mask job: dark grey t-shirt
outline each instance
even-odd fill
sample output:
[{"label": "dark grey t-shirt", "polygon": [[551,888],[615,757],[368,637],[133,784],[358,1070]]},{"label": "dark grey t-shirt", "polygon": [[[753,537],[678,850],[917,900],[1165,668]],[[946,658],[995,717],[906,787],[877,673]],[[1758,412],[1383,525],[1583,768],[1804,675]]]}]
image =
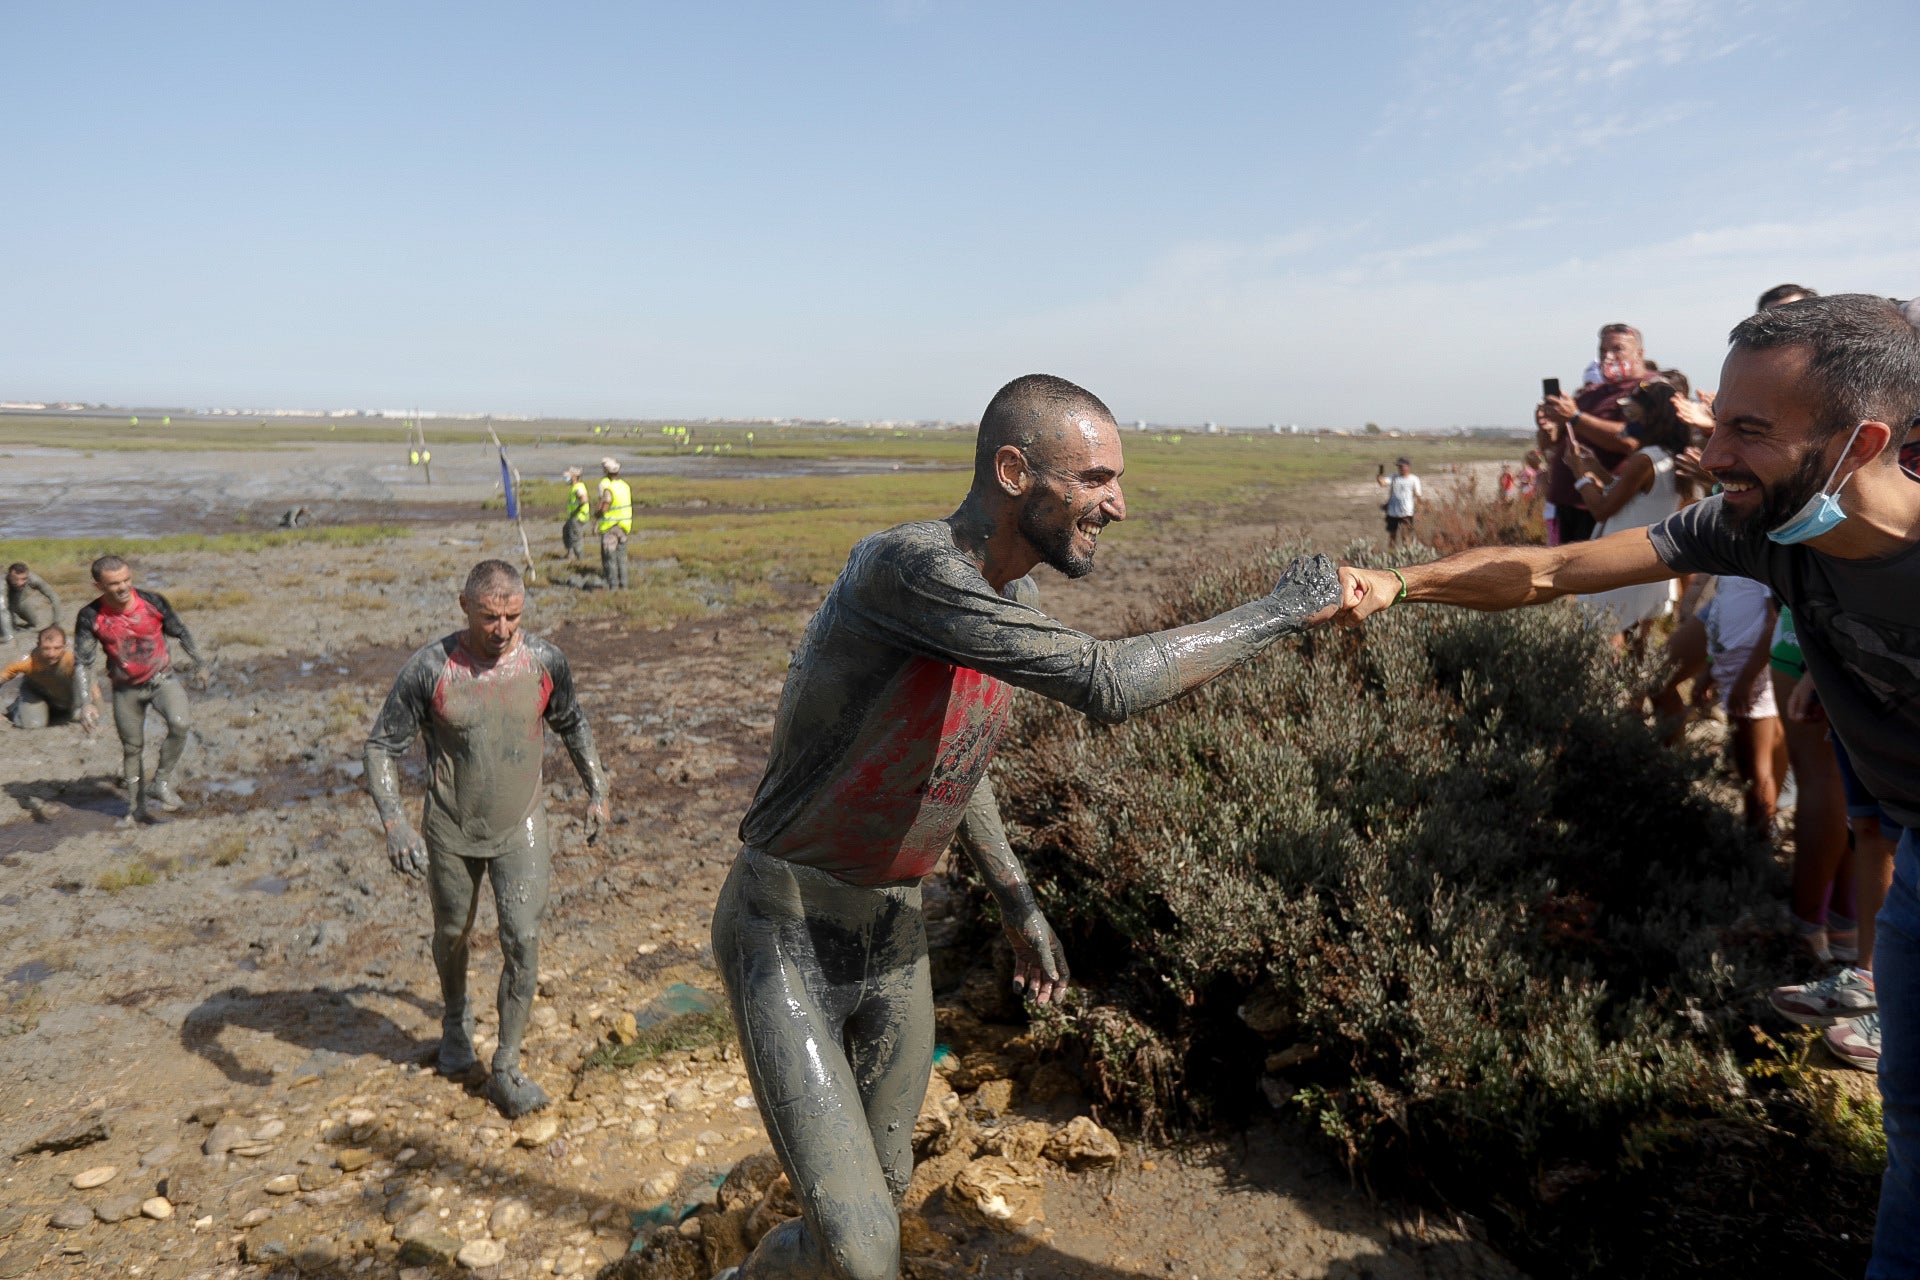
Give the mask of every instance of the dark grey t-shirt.
[{"label": "dark grey t-shirt", "polygon": [[1829,718],[1864,785],[1897,822],[1920,828],[1920,542],[1885,559],[1843,560],[1804,546],[1782,546],[1764,538],[1735,535],[1722,516],[1722,499],[1717,496],[1684,509],[1648,530],[1660,560],[1675,571],[1740,575],[1766,583],[1792,609],[1803,654]]}]

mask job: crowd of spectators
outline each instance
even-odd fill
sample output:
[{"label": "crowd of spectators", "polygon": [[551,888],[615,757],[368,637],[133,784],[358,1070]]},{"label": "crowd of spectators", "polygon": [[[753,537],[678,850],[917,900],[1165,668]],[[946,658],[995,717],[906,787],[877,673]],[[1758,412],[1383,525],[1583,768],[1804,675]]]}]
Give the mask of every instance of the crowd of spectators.
[{"label": "crowd of spectators", "polygon": [[[1698,575],[1578,597],[1586,616],[1621,648],[1642,649],[1663,629],[1665,682],[1652,701],[1676,742],[1692,716],[1718,705],[1727,722],[1729,754],[1741,784],[1745,820],[1757,836],[1772,837],[1788,776],[1793,784],[1791,911],[1797,939],[1829,971],[1815,981],[1775,989],[1769,1001],[1786,1018],[1824,1030],[1825,1043],[1842,1062],[1870,1072],[1879,1066],[1880,1029],[1872,975],[1873,917],[1886,895],[1901,829],[1863,787],[1821,712],[1819,695],[1801,658],[1793,616],[1766,586],[1749,578]],[[1702,447],[1714,428],[1711,391],[1695,392],[1684,374],[1648,358],[1640,330],[1617,322],[1600,328],[1597,354],[1571,396],[1549,379],[1535,411],[1536,445],[1519,468],[1503,467],[1498,496],[1511,502],[1543,491],[1548,543],[1558,545],[1658,523],[1715,488],[1700,464]],[[1805,285],[1781,284],[1758,297],[1757,312],[1819,296]],[[1901,458],[1910,478],[1920,482],[1920,441],[1910,441]],[[1920,327],[1920,300],[1906,305],[1908,319]]]}]

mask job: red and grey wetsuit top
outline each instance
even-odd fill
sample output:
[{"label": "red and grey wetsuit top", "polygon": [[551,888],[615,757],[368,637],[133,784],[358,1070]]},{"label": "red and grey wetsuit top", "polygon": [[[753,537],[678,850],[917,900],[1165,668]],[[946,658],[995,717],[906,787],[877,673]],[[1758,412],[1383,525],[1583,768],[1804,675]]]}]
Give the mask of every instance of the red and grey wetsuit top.
[{"label": "red and grey wetsuit top", "polygon": [[786,680],[767,771],[740,828],[742,842],[757,852],[828,872],[850,884],[875,885],[912,880],[929,872],[958,828],[1007,723],[1012,685],[1024,686],[1107,720],[1124,719],[1132,701],[1113,648],[1130,642],[1099,642],[1040,613],[1030,577],[995,593],[972,560],[958,550],[945,521],[902,525],[862,540],[803,636]]},{"label": "red and grey wetsuit top", "polygon": [[108,608],[104,596],[82,608],[75,623],[74,649],[77,668],[90,668],[97,648],[105,650],[109,678],[114,688],[144,685],[172,669],[166,637],[178,638],[190,654],[194,652],[189,631],[163,595],[137,588],[126,610],[115,612]]},{"label": "red and grey wetsuit top", "polygon": [[561,738],[594,797],[605,796],[606,781],[585,716],[576,699],[569,664],[556,646],[539,637],[521,634],[511,651],[490,663],[468,651],[458,632],[419,649],[405,664],[386,700],[366,747],[367,779],[384,821],[402,816],[394,762],[407,751],[417,733],[425,738],[430,769],[423,832],[430,850],[469,857],[492,857],[514,851],[547,849],[542,780],[543,723]]}]

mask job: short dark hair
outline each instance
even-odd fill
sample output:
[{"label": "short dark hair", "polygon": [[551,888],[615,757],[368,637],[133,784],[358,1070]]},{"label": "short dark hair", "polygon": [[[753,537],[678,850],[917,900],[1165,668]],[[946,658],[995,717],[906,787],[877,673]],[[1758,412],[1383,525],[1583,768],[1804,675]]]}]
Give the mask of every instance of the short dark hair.
[{"label": "short dark hair", "polygon": [[97,583],[105,572],[128,568],[128,563],[122,558],[116,555],[109,554],[96,558],[91,565],[91,576]]},{"label": "short dark hair", "polygon": [[28,563],[23,562],[14,562],[8,566],[7,573],[31,573]]},{"label": "short dark hair", "polygon": [[1793,301],[1821,296],[1811,288],[1790,283],[1782,283],[1766,290],[1759,296],[1754,310],[1762,311]]},{"label": "short dark hair", "polygon": [[1087,411],[1110,423],[1115,422],[1111,411],[1096,395],[1065,379],[1045,374],[1029,374],[1015,379],[997,391],[982,416],[976,440],[974,483],[991,483],[997,451],[1008,443],[1027,451],[1042,439],[1046,431],[1076,411]]},{"label": "short dark hair", "polygon": [[37,639],[43,640],[51,636],[57,636],[64,640],[68,638],[64,629],[58,625],[54,624],[41,629],[37,634]]},{"label": "short dark hair", "polygon": [[520,572],[508,562],[497,559],[489,559],[480,562],[471,569],[462,591],[463,598],[471,604],[484,599],[524,594],[524,583]]},{"label": "short dark hair", "polygon": [[1892,454],[1905,441],[1910,426],[1920,411],[1920,334],[1890,299],[1866,294],[1843,294],[1805,299],[1759,312],[1734,327],[1729,337],[1734,350],[1758,351],[1801,346],[1810,350],[1809,372],[1823,406],[1816,427],[1826,436],[1845,431],[1864,420],[1881,421],[1893,429],[1885,451]]}]

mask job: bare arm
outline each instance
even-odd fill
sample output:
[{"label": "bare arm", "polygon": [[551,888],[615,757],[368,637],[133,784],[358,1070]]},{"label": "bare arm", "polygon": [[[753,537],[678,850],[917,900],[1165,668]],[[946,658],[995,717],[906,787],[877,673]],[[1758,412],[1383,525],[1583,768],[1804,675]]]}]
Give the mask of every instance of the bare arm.
[{"label": "bare arm", "polygon": [[1754,645],[1746,662],[1726,692],[1725,707],[1729,716],[1742,716],[1751,704],[1756,681],[1765,677],[1772,649],[1772,630],[1778,615],[1778,606],[1769,600],[1766,618],[1760,641]]},{"label": "bare arm", "polygon": [[[1496,611],[1540,603],[1571,594],[1586,594],[1677,577],[1658,556],[1645,528],[1634,528],[1594,540],[1555,547],[1493,547],[1473,549],[1403,570],[1407,601],[1450,604],[1486,611]],[[1389,571],[1341,567],[1342,605],[1338,621],[1354,624],[1392,605],[1401,587],[1398,579]]]},{"label": "bare arm", "polygon": [[981,875],[1000,908],[1004,926],[1016,955],[1015,985],[1030,992],[1038,1004],[1045,1004],[1064,992],[1071,978],[1062,947],[1038,906],[1025,873],[1006,836],[990,781],[982,776],[969,799],[959,832],[960,845]]},{"label": "bare arm", "polygon": [[1602,482],[1597,474],[1594,481],[1580,485],[1586,508],[1599,520],[1604,521],[1624,508],[1634,496],[1648,490],[1655,475],[1651,459],[1645,453],[1637,451],[1626,459],[1610,481]]}]

